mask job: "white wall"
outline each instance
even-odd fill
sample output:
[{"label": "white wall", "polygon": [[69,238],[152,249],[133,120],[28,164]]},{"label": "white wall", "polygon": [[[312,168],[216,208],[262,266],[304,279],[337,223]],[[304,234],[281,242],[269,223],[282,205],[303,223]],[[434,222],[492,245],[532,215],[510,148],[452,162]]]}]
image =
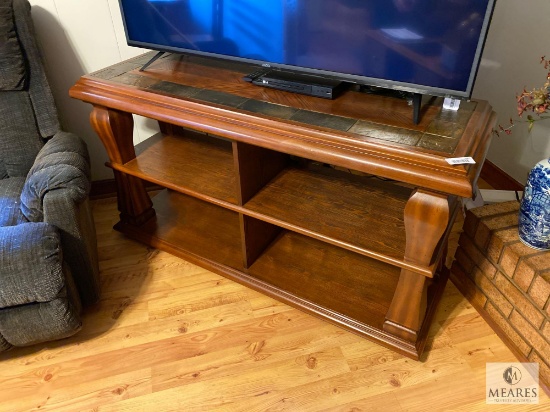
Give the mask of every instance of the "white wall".
[{"label": "white wall", "polygon": [[[43,50],[46,68],[64,129],[76,133],[84,138],[88,145],[92,159],[92,178],[96,180],[109,179],[113,177],[112,171],[103,165],[108,159],[102,144],[90,125],[89,116],[92,106],[69,97],[68,90],[82,75],[146,52],[145,50],[127,46],[121,19],[118,0],[30,0],[37,34]],[[154,121],[135,116],[135,124],[134,142],[138,143],[159,129]]]},{"label": "white wall", "polygon": [[[29,0],[33,6],[33,15],[40,40],[43,45],[47,68],[64,127],[82,136],[88,143],[93,161],[93,180],[112,178],[112,173],[103,165],[107,158],[102,145],[89,125],[90,105],[68,98],[68,90],[80,76],[142,53],[142,49],[127,47],[117,0]],[[538,63],[541,55],[550,54],[547,31],[550,26],[550,1],[546,0],[498,0],[473,95],[476,98],[488,100],[498,114],[500,123],[507,124],[510,117],[515,114],[515,95],[525,87],[533,88],[542,86],[547,72]],[[515,127],[512,136],[504,135],[494,138],[488,156],[490,160],[517,180],[524,183],[528,172],[536,162],[550,155],[550,122],[537,124],[530,135],[525,125],[519,124]],[[139,118],[136,122],[135,142],[141,141],[156,129],[153,122]]]},{"label": "white wall", "polygon": [[[548,40],[548,27],[550,27],[550,0],[531,0],[527,1],[509,0],[498,0],[495,10],[480,69],[472,97],[488,100],[499,117],[498,122],[505,127],[509,125],[510,116],[517,121],[515,95],[525,87],[529,90],[542,87],[548,73],[539,63],[541,56],[546,55],[550,58],[550,44]],[[525,183],[529,170],[540,160],[550,157],[550,120],[537,122],[532,132],[528,134],[526,124],[516,123],[511,136],[503,134],[498,137],[494,137],[487,158],[521,183]]]}]

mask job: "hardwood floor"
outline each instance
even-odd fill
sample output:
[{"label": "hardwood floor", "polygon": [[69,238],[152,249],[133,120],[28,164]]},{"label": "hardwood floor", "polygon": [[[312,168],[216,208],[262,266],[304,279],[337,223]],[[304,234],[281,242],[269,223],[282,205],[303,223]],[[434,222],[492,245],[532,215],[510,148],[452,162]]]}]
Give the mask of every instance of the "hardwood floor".
[{"label": "hardwood floor", "polygon": [[[103,296],[99,304],[85,312],[82,331],[69,339],[11,351],[0,355],[0,411],[218,411],[425,411],[548,410],[548,396],[541,391],[539,406],[485,405],[485,375],[487,362],[516,362],[515,358],[485,322],[449,281],[436,315],[422,362],[416,362],[168,254],[129,240],[111,229],[117,218],[115,199],[103,199],[93,203],[98,234]],[[457,222],[452,238],[455,245],[461,225]]]}]

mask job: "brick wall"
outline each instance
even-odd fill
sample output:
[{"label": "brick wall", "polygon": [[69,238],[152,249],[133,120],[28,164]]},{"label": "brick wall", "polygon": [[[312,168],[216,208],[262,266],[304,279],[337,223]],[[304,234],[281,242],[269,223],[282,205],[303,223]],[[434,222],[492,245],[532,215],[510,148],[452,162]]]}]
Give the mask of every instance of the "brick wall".
[{"label": "brick wall", "polygon": [[550,251],[540,251],[527,246],[520,241],[517,232],[519,202],[514,201],[489,205],[473,209],[467,212],[454,261],[451,268],[451,279],[457,287],[470,301],[521,361],[539,363],[541,386],[550,387]]}]

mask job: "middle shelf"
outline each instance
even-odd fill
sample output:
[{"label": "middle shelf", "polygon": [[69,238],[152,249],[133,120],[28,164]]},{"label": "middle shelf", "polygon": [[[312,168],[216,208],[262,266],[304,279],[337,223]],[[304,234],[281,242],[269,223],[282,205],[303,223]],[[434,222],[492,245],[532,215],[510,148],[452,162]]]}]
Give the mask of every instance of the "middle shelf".
[{"label": "middle shelf", "polygon": [[[280,169],[267,173],[266,183],[258,184],[251,195],[243,196],[239,183],[249,179],[256,180],[254,173],[262,174],[262,164],[269,163],[270,151],[263,148],[265,159],[252,161],[254,168],[237,167],[243,159],[237,160],[240,152],[235,149],[235,142],[181,129],[181,133],[169,135],[158,134],[148,140],[136,158],[125,164],[111,164],[114,169],[140,178],[241,214],[375,259],[395,266],[407,268],[430,277],[435,273],[435,264],[427,267],[404,261],[405,242],[404,209],[413,189],[369,176],[356,174],[305,160],[295,162],[289,155],[282,161]],[[240,150],[250,156],[256,152]],[[252,159],[245,159],[244,163],[250,163]]]}]

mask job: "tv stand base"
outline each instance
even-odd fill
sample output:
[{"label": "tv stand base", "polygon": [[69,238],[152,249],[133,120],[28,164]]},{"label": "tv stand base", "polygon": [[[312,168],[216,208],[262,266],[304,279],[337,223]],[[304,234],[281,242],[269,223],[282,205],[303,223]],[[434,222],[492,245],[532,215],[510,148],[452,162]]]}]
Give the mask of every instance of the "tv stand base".
[{"label": "tv stand base", "polygon": [[[486,102],[476,101],[462,104],[459,111],[442,113],[441,105],[423,104],[421,124],[413,126],[409,120],[411,109],[404,100],[348,91],[335,100],[260,89],[241,80],[250,67],[236,65],[229,67],[208,59],[171,55],[152,65],[155,71],[138,71],[146,59],[142,56],[81,78],[71,89],[70,95],[94,105],[90,120],[106,150],[116,178],[120,216],[116,229],[139,241],[172,253],[415,359],[420,359],[429,334],[429,328],[449,274],[445,265],[448,237],[460,206],[459,197],[471,198],[497,117]],[[136,151],[133,142],[133,114],[159,120],[161,132],[145,141]],[[443,159],[456,156],[475,158],[476,164],[451,166]],[[152,199],[144,186],[147,181],[163,188]]]},{"label": "tv stand base", "polygon": [[374,86],[361,85],[359,88],[360,91],[369,94],[374,94],[388,96],[400,99],[405,99],[409,100],[413,107],[413,121],[416,126],[420,123],[421,115],[422,99],[423,95],[420,93],[414,93],[397,90],[386,89]]},{"label": "tv stand base", "polygon": [[152,58],[139,69],[139,71],[143,71],[153,63],[165,54],[167,52],[160,51],[159,52],[155,54]]}]

